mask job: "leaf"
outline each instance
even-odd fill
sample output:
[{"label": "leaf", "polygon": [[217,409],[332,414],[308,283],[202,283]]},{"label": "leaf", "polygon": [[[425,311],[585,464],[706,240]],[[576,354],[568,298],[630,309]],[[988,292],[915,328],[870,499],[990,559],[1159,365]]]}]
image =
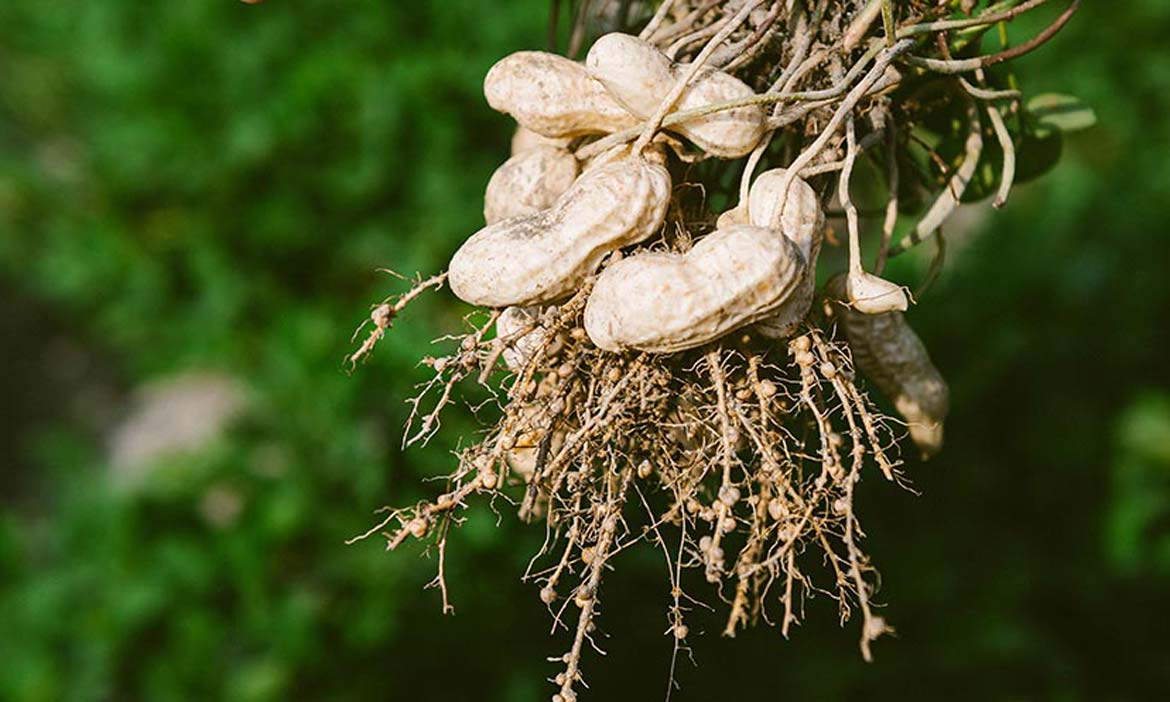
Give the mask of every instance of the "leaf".
[{"label": "leaf", "polygon": [[1059,160],[1063,149],[1062,132],[1055,130],[1049,130],[1042,137],[1039,131],[1027,134],[1016,144],[1017,160],[1016,183],[1023,183],[1034,179],[1050,171]]},{"label": "leaf", "polygon": [[1034,118],[1037,136],[1046,136],[1053,131],[1068,133],[1088,129],[1097,123],[1096,112],[1075,96],[1052,93],[1047,93],[1031,97],[1026,104],[1026,110]]}]

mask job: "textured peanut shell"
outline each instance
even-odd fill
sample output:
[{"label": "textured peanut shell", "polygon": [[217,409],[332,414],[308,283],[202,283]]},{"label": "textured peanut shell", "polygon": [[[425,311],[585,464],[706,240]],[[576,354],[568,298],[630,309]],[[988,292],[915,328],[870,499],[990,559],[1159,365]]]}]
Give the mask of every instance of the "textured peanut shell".
[{"label": "textured peanut shell", "polygon": [[748,198],[748,218],[753,225],[761,227],[772,227],[778,222],[782,232],[797,245],[807,258],[813,259],[821,244],[824,218],[816,192],[807,182],[798,176],[793,178],[786,192],[782,190],[787,173],[785,168],[774,168],[759,174],[752,184]]},{"label": "textured peanut shell", "polygon": [[492,109],[511,115],[523,127],[546,137],[557,138],[618,131],[636,125],[634,118],[613,99],[598,82],[592,79],[584,66],[567,58],[546,52],[522,51],[510,55],[499,61],[489,70],[484,82],[484,94]]},{"label": "textured peanut shell", "polygon": [[[643,119],[651,118],[677,82],[687,72],[688,64],[674,64],[652,44],[630,35],[613,33],[600,37],[590,49],[586,61],[589,74],[602,84],[617,101],[635,115]],[[762,107],[753,105],[714,113],[671,126],[670,130],[681,134],[709,154],[724,158],[737,158],[747,155],[759,142],[765,132],[765,112]],[[675,111],[685,111],[709,105],[753,96],[754,92],[748,85],[731,75],[714,69],[701,69],[682,93],[674,107]]]},{"label": "textured peanut shell", "polygon": [[541,307],[509,307],[502,311],[496,322],[496,333],[498,338],[507,340],[508,344],[502,352],[506,365],[513,370],[519,370],[525,367],[536,351],[546,340],[548,332],[539,322]]},{"label": "textured peanut shell", "polygon": [[511,155],[514,156],[541,146],[567,147],[572,140],[571,138],[557,138],[547,137],[522,126],[517,126],[512,138],[510,146]]},{"label": "textured peanut shell", "polygon": [[742,326],[773,314],[798,285],[803,273],[803,257],[791,241],[774,230],[738,224],[707,235],[685,254],[646,252],[630,256],[607,267],[598,278],[585,308],[584,326],[595,346],[611,351],[634,349],[665,354],[700,346]]},{"label": "textured peanut shell", "polygon": [[[587,172],[609,163],[633,156],[632,143],[627,143],[613,147],[594,155],[588,157],[581,161],[581,172]],[[665,166],[667,162],[665,148],[656,140],[641,151],[640,157],[655,164]]]},{"label": "textured peanut shell", "polygon": [[492,307],[521,306],[552,302],[572,294],[597,269],[603,257],[611,251],[644,240],[657,231],[663,222],[671,191],[670,175],[663,166],[638,158],[628,158],[595,168],[581,176],[549,209],[530,215],[509,219],[486,226],[466,241],[453,257],[449,267],[449,283],[453,293],[470,304]]},{"label": "textured peanut shell", "polygon": [[544,145],[534,147],[510,158],[493,173],[485,191],[484,214],[485,221],[490,224],[513,217],[532,214],[551,207],[559,196],[571,186],[579,172],[578,162],[571,152],[564,148]]},{"label": "textured peanut shell", "polygon": [[908,307],[908,298],[901,286],[869,273],[863,272],[857,274],[851,274],[847,277],[845,285],[848,300],[854,311],[864,314],[874,315],[883,313],[905,311]]},{"label": "textured peanut shell", "polygon": [[724,211],[718,217],[716,221],[716,229],[725,229],[735,225],[748,225],[752,224],[751,220],[748,215],[748,211],[746,207],[741,205]]},{"label": "textured peanut shell", "polygon": [[754,329],[763,336],[775,339],[786,338],[795,333],[811,306],[815,295],[816,267],[823,236],[824,217],[815,190],[805,181],[798,177],[794,178],[786,193],[781,190],[787,173],[785,169],[778,168],[761,173],[752,184],[748,200],[748,218],[756,226],[768,227],[778,222],[782,234],[793,242],[801,253],[804,263],[802,278],[793,293],[773,315],[760,321]]},{"label": "textured peanut shell", "polygon": [[884,394],[891,399],[898,413],[906,420],[911,438],[925,457],[933,456],[942,447],[944,422],[949,410],[949,389],[944,379],[932,362],[924,345],[899,311],[865,315],[840,301],[846,298],[845,275],[837,275],[826,285],[826,294],[835,301],[834,308],[851,349],[856,367]]}]

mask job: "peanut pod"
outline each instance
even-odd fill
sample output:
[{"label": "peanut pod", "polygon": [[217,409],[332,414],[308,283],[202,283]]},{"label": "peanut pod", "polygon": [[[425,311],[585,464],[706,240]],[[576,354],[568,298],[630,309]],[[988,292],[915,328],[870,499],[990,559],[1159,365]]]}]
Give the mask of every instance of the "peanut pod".
[{"label": "peanut pod", "polygon": [[557,138],[547,137],[524,127],[518,125],[511,140],[510,147],[510,154],[514,156],[540,146],[568,147],[572,138]]},{"label": "peanut pod", "polygon": [[935,455],[942,446],[944,422],[949,409],[949,389],[944,379],[933,364],[925,347],[899,310],[872,315],[859,312],[847,303],[846,276],[842,274],[834,277],[826,286],[826,294],[833,302],[833,309],[846,336],[857,369],[893,402],[895,409],[907,422],[910,436],[925,458]]},{"label": "peanut pod", "polygon": [[845,281],[846,298],[854,311],[864,314],[873,315],[891,312],[902,312],[908,309],[908,297],[902,286],[865,271],[851,271]]},{"label": "peanut pod", "polygon": [[513,217],[532,214],[551,207],[559,196],[571,186],[579,172],[579,164],[571,152],[564,148],[546,145],[538,145],[511,157],[494,172],[485,191],[484,216],[486,223],[491,224]]},{"label": "peanut pod", "polygon": [[637,121],[612,98],[598,82],[592,79],[584,66],[567,58],[546,52],[524,51],[509,55],[495,64],[484,78],[484,94],[492,109],[511,115],[522,127],[547,137],[559,138],[617,131],[634,126]]},{"label": "peanut pod", "polygon": [[797,176],[793,178],[785,193],[782,189],[787,176],[787,169],[775,168],[760,174],[753,183],[748,198],[748,217],[753,225],[765,227],[776,227],[798,247],[805,262],[804,273],[796,290],[773,315],[760,321],[754,329],[763,336],[774,339],[786,338],[795,333],[811,306],[815,296],[817,262],[823,237],[824,216],[815,190],[805,181]]},{"label": "peanut pod", "polygon": [[[631,35],[612,33],[600,37],[591,48],[586,59],[587,71],[624,107],[643,120],[651,118],[677,82],[688,70],[689,64],[675,64],[652,44]],[[688,120],[668,128],[682,135],[709,154],[724,158],[739,158],[751,152],[765,133],[766,118],[764,109],[756,104],[717,112]],[[753,96],[754,92],[748,85],[731,75],[715,69],[702,69],[685,89],[674,106],[674,111],[684,111]]]},{"label": "peanut pod", "polygon": [[548,331],[540,323],[542,308],[535,306],[531,307],[507,307],[496,320],[496,333],[498,338],[506,341],[503,357],[507,366],[513,370],[522,370],[548,337]]},{"label": "peanut pod", "polygon": [[578,290],[610,251],[647,239],[662,226],[671,192],[671,178],[665,167],[641,158],[625,158],[585,172],[548,210],[491,224],[477,232],[454,254],[449,267],[449,282],[452,292],[468,303],[491,307],[519,306],[553,302]]},{"label": "peanut pod", "polygon": [[610,264],[598,277],[584,313],[584,326],[595,346],[611,351],[635,349],[666,354],[699,346],[741,327],[773,314],[798,287],[804,274],[804,259],[796,244],[776,231],[749,225],[737,225],[710,233],[685,254],[646,251]]}]

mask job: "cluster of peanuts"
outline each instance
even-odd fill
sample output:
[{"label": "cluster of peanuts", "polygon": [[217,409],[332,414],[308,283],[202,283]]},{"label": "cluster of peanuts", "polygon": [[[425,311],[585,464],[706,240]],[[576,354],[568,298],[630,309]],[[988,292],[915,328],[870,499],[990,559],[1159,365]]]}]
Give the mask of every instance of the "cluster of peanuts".
[{"label": "cluster of peanuts", "polygon": [[[981,34],[1043,4],[870,0],[664,0],[579,2],[567,53],[575,57],[599,34],[581,62],[549,52],[518,51],[492,66],[483,85],[488,104],[517,122],[511,157],[492,175],[484,196],[485,225],[457,250],[448,269],[379,304],[371,316],[374,328],[350,360],[363,359],[411,300],[444,284],[476,309],[464,334],[445,337],[450,353],[421,361],[434,372],[410,403],[404,446],[428,442],[464,382],[476,381],[491,399],[467,404],[485,430],[461,446],[442,495],[393,510],[357,540],[381,533],[389,550],[415,540],[438,555],[437,587],[448,612],[444,549],[473,497],[514,504],[520,519],[545,523],[545,541],[523,574],[572,641],[554,678],[553,702],[577,701],[602,604],[602,582],[616,555],[640,543],[662,550],[668,569],[670,604],[665,623],[676,656],[686,649],[696,605],[687,573],[700,574],[729,607],[724,636],[771,617],[769,606],[784,608],[776,622],[784,635],[804,618],[803,600],[816,592],[837,600],[842,623],[860,613],[860,654],[871,661],[871,643],[890,630],[879,609],[879,578],[868,554],[854,495],[872,466],[889,482],[902,482],[896,422],[882,413],[857,376],[888,398],[924,459],[941,450],[949,388],[904,316],[911,298],[901,286],[879,276],[887,260],[932,237],[938,247],[928,282],[942,266],[942,223],[955,211],[983,158],[984,123],[993,126],[1003,159],[996,204],[1003,204],[1014,178],[1016,152],[1003,116],[1021,109],[1019,90],[1005,90],[986,69],[1046,42],[1076,10],[1076,0],[1035,41],[976,57]],[[885,171],[886,207],[873,273],[862,264],[861,215],[849,185],[861,157]],[[910,130],[940,114],[967,134],[960,163],[930,151],[935,168],[922,167],[908,149]],[[826,220],[840,212],[848,235],[848,270],[817,279],[823,245],[839,245]],[[907,192],[934,196],[909,233],[892,246]],[[594,11],[607,18],[602,29],[586,21]],[[641,26],[639,37],[613,31]]]},{"label": "cluster of peanuts", "polygon": [[[485,226],[462,246],[449,264],[450,287],[462,300],[485,307],[524,308],[559,302],[591,281],[594,287],[585,311],[585,329],[593,343],[607,351],[637,350],[664,354],[694,348],[755,322],[767,336],[788,336],[811,305],[815,266],[824,220],[815,191],[799,178],[786,179],[784,169],[762,173],[753,185],[747,205],[725,214],[718,227],[685,253],[641,252],[622,257],[619,250],[644,242],[663,228],[673,184],[660,143],[637,153],[621,145],[581,166],[568,146],[571,139],[629,128],[652,116],[687,66],[671,62],[652,44],[624,34],[607,34],[594,43],[584,64],[540,51],[522,51],[495,64],[483,86],[492,107],[515,117],[521,129],[514,143],[514,155],[494,173],[484,198]],[[765,134],[765,111],[753,105],[717,112],[676,125],[674,130],[710,156],[733,159],[748,154]],[[754,95],[748,85],[721,70],[702,70],[681,94],[676,108],[688,110]]]},{"label": "cluster of peanuts", "polygon": [[[673,62],[651,43],[627,34],[611,33],[598,38],[582,63],[548,52],[522,51],[500,60],[486,75],[484,90],[489,105],[518,121],[511,158],[498,168],[485,189],[485,226],[458,248],[449,265],[451,291],[470,304],[503,310],[497,324],[500,337],[516,319],[528,319],[591,285],[582,325],[592,344],[605,351],[667,354],[693,349],[745,328],[766,339],[785,340],[798,331],[816,297],[816,271],[825,221],[817,191],[796,173],[779,167],[757,174],[744,202],[720,215],[714,228],[686,251],[648,249],[644,245],[663,230],[673,192],[669,153],[681,152],[679,141],[664,133],[641,148],[620,145],[581,161],[570,147],[608,134],[637,128],[657,114],[689,67]],[[695,73],[677,94],[674,110],[700,114],[667,128],[699,150],[704,158],[738,159],[750,153],[767,133],[766,111],[752,104],[706,112],[702,108],[744,101],[755,94],[747,84],[723,71],[705,68]],[[900,316],[908,301],[898,285],[854,269],[839,292],[851,315],[900,319],[900,324],[847,324],[851,344],[870,348],[922,347]],[[896,399],[943,382],[925,354],[917,365],[900,362],[890,368],[881,354],[858,354],[865,374],[886,379],[882,387]],[[912,432],[913,437],[940,435],[947,403],[911,400],[898,404],[921,409],[905,418],[928,429]],[[504,360],[517,371],[525,365],[526,351],[542,341],[540,326],[510,345]],[[924,453],[933,453],[938,440],[918,442]],[[874,338],[891,333],[907,340]]]},{"label": "cluster of peanuts", "polygon": [[[753,196],[755,217],[746,216],[714,231],[686,253],[640,251],[622,258],[620,250],[645,242],[662,229],[672,194],[672,178],[660,143],[637,152],[621,145],[580,165],[566,140],[633,127],[654,114],[685,68],[672,62],[649,42],[616,32],[599,38],[583,64],[544,52],[519,52],[495,64],[485,80],[485,94],[493,108],[514,116],[522,130],[511,157],[492,177],[485,196],[485,226],[457,251],[449,266],[452,291],[469,303],[492,307],[526,307],[558,303],[590,282],[594,285],[585,312],[585,330],[596,347],[610,351],[638,350],[664,354],[701,346],[729,332],[781,312],[802,318],[812,299],[798,294],[815,265],[822,219],[815,194],[803,180],[793,183],[794,198],[787,217],[781,217],[775,177],[764,178]],[[765,132],[765,114],[755,105],[705,115],[675,126],[678,133],[708,155],[735,159],[752,151]],[[755,94],[744,82],[720,70],[701,71],[679,96],[677,107],[684,110],[743,98]]]}]

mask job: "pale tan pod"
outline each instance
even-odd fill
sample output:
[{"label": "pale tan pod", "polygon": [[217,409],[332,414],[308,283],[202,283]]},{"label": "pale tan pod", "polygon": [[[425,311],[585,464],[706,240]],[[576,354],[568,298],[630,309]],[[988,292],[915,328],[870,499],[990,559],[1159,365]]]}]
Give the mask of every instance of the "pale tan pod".
[{"label": "pale tan pod", "polygon": [[770,229],[745,225],[738,225],[708,234],[686,253],[643,252],[613,263],[599,275],[585,309],[584,325],[595,346],[611,351],[634,349],[665,354],[699,346],[738,328],[774,313],[797,287],[803,275],[804,259],[792,241]]},{"label": "pale tan pod", "polygon": [[631,35],[620,33],[609,33],[598,38],[587,53],[585,64],[588,74],[598,81],[620,104],[636,115],[646,118],[654,114],[675,83],[674,63],[654,45]]},{"label": "pale tan pod", "polygon": [[815,269],[803,271],[801,280],[792,294],[777,310],[774,314],[762,320],[754,326],[754,330],[762,336],[769,339],[786,339],[797,333],[815,298],[815,288],[816,278]]},{"label": "pale tan pod", "polygon": [[579,173],[579,165],[573,154],[565,148],[546,145],[534,147],[510,158],[493,173],[485,191],[484,214],[485,221],[490,224],[513,217],[532,214],[551,207],[559,196],[571,186]]},{"label": "pale tan pod", "polygon": [[547,338],[549,332],[539,324],[542,309],[538,306],[505,308],[496,321],[496,330],[497,338],[508,340],[509,345],[504,348],[503,355],[506,365],[513,370],[522,370]]},{"label": "pale tan pod", "polygon": [[[748,155],[757,147],[766,130],[766,113],[762,106],[752,105],[728,110],[724,110],[693,119],[671,128],[690,140],[707,153],[722,158],[740,158]],[[714,69],[703,69],[680,98],[675,111],[686,111],[733,100],[753,97],[755,93],[747,84],[732,75]],[[674,68],[675,80],[681,79],[688,68],[688,64],[679,64]]]},{"label": "pale tan pod", "polygon": [[559,138],[617,131],[634,126],[637,121],[612,98],[598,82],[592,79],[583,65],[561,56],[545,52],[523,51],[509,55],[495,64],[485,77],[484,88],[485,97],[492,108],[510,115],[523,127],[547,137]]},{"label": "pale tan pod", "polygon": [[783,167],[761,173],[753,183],[749,193],[748,203],[749,219],[756,226],[770,227],[778,223],[782,234],[791,240],[801,252],[805,263],[803,275],[797,288],[773,316],[760,321],[755,328],[758,333],[772,339],[787,338],[796,332],[815,298],[816,268],[823,237],[824,217],[816,192],[807,182],[798,177],[793,179],[786,194],[781,191],[787,172]]},{"label": "pale tan pod", "polygon": [[716,221],[716,229],[725,229],[735,225],[745,225],[752,224],[747,208],[741,205],[724,211],[718,217]]},{"label": "pale tan pod", "polygon": [[908,309],[908,298],[902,286],[867,272],[849,273],[845,284],[848,302],[854,310],[861,313],[873,315],[891,312],[901,312]]},{"label": "pale tan pod", "polygon": [[510,143],[510,153],[514,156],[541,146],[566,147],[571,143],[572,138],[557,138],[547,137],[522,126],[517,126]]},{"label": "pale tan pod", "polygon": [[898,413],[906,420],[911,438],[926,458],[934,455],[942,447],[944,422],[949,410],[949,390],[945,381],[931,360],[924,345],[899,310],[878,314],[860,313],[842,301],[846,298],[846,275],[840,274],[826,284],[826,296],[835,301],[834,309],[848,341],[857,369],[892,401]]},{"label": "pale tan pod", "polygon": [[562,299],[581,287],[587,277],[596,271],[606,253],[643,240],[657,232],[663,222],[671,192],[671,178],[664,166],[639,158],[627,158],[595,168],[584,174],[547,210],[490,224],[475,234],[456,252],[449,266],[449,284],[455,295],[472,304],[493,307],[547,303]]},{"label": "pale tan pod", "polygon": [[803,179],[798,176],[793,178],[786,193],[782,191],[788,170],[781,168],[774,168],[759,174],[755,179],[749,191],[748,202],[748,218],[753,225],[761,227],[773,227],[779,225],[780,230],[797,245],[805,256],[811,260],[816,258],[822,241],[824,217],[816,191]]},{"label": "pale tan pod", "polygon": [[[643,119],[652,117],[676,83],[687,72],[688,64],[674,64],[652,44],[627,34],[612,33],[600,37],[591,48],[585,61],[589,74],[602,83],[617,101],[635,115]],[[753,105],[718,112],[695,118],[668,128],[687,138],[707,153],[724,158],[737,158],[750,154],[765,133],[766,115],[762,106]],[[731,75],[714,69],[702,69],[683,92],[673,110],[679,112],[752,96],[754,92],[748,85]]]},{"label": "pale tan pod", "polygon": [[[609,163],[632,157],[632,142],[612,147],[595,155],[588,157],[581,162],[581,172],[587,172]],[[665,166],[667,162],[665,149],[657,138],[641,152],[640,156],[649,162]]]}]

